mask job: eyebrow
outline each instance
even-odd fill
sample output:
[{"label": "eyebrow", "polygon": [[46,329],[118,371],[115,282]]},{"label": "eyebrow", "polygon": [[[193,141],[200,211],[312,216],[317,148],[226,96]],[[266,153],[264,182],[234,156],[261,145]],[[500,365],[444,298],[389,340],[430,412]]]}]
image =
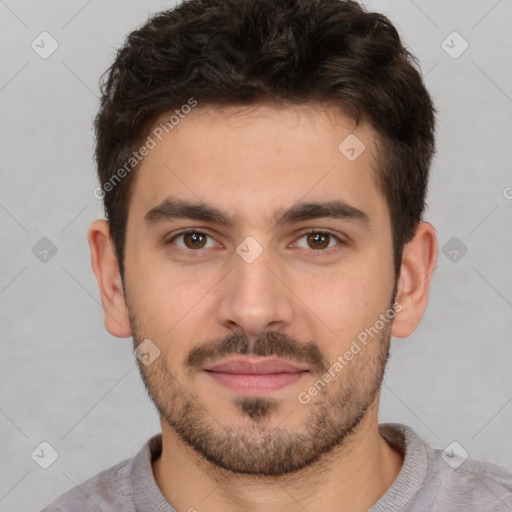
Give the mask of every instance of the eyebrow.
[{"label": "eyebrow", "polygon": [[[368,214],[342,200],[332,200],[325,202],[310,202],[298,203],[287,209],[280,208],[270,219],[270,225],[272,229],[285,225],[321,218],[330,218],[357,222],[367,229],[370,229],[370,218]],[[211,205],[201,202],[194,203],[178,198],[169,197],[147,212],[144,217],[144,223],[149,227],[154,227],[160,224],[177,219],[190,219],[222,225],[228,227],[234,227],[237,221],[232,215]]]}]

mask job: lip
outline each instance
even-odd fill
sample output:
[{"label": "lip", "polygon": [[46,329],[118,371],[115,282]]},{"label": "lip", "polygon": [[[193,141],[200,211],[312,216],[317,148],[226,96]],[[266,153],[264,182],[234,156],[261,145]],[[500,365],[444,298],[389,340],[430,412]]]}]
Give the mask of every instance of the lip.
[{"label": "lip", "polygon": [[301,380],[309,371],[305,368],[285,360],[272,358],[260,358],[256,359],[246,356],[232,358],[207,366],[203,370],[206,375],[217,383],[239,394],[257,396],[280,390]]},{"label": "lip", "polygon": [[286,360],[274,358],[250,358],[245,356],[243,357],[233,357],[223,361],[206,366],[204,370],[217,373],[239,374],[248,375],[264,375],[282,373],[297,373],[306,371],[308,369]]}]

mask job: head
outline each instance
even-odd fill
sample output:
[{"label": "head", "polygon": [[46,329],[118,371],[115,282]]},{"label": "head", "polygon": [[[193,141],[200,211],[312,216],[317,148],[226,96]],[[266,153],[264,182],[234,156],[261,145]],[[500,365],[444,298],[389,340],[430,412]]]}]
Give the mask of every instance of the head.
[{"label": "head", "polygon": [[[101,106],[96,121],[96,159],[107,221],[95,221],[89,233],[93,266],[99,281],[108,331],[117,336],[133,336],[136,347],[153,347],[150,365],[139,361],[140,373],[165,425],[212,464],[237,472],[272,476],[302,469],[344,443],[369,414],[376,421],[378,397],[392,335],[403,337],[414,331],[425,309],[437,252],[434,229],[422,220],[430,165],[434,150],[434,108],[412,55],[405,49],[392,23],[381,14],[367,12],[356,2],[334,0],[191,0],[156,16],[130,34],[104,79]],[[213,365],[236,354],[250,357],[254,363],[264,358],[285,359],[301,370],[273,392],[251,392],[223,382]]]}]

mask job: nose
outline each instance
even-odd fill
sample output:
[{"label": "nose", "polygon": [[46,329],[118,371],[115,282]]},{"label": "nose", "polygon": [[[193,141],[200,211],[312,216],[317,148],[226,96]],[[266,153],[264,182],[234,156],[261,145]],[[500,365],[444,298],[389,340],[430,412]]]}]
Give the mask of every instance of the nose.
[{"label": "nose", "polygon": [[286,271],[274,261],[267,256],[268,251],[264,250],[262,254],[250,263],[236,253],[233,257],[234,267],[220,284],[217,317],[220,324],[231,330],[244,332],[247,336],[256,337],[271,329],[280,330],[290,325],[294,317],[294,296],[287,282]]}]

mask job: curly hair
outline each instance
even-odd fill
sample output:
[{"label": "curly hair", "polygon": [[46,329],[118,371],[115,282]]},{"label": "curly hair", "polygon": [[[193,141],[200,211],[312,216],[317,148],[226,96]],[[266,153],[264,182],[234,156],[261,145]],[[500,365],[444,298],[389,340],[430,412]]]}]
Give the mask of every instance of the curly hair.
[{"label": "curly hair", "polygon": [[376,172],[376,182],[389,207],[393,240],[395,277],[399,275],[404,245],[411,240],[424,212],[429,170],[435,147],[435,109],[421,77],[417,59],[405,48],[395,27],[383,14],[368,11],[357,2],[349,0],[185,0],[174,8],[157,14],[138,29],[130,33],[101,82],[101,105],[95,121],[96,147],[95,154],[100,185],[109,192],[102,195],[107,219],[122,278],[129,200],[136,172],[125,173],[116,186],[105,186],[147,136],[156,118],[189,103],[192,98],[201,105],[253,105],[268,103],[283,105],[319,102],[340,108],[357,123],[365,121],[372,127],[377,139],[378,168]]}]

